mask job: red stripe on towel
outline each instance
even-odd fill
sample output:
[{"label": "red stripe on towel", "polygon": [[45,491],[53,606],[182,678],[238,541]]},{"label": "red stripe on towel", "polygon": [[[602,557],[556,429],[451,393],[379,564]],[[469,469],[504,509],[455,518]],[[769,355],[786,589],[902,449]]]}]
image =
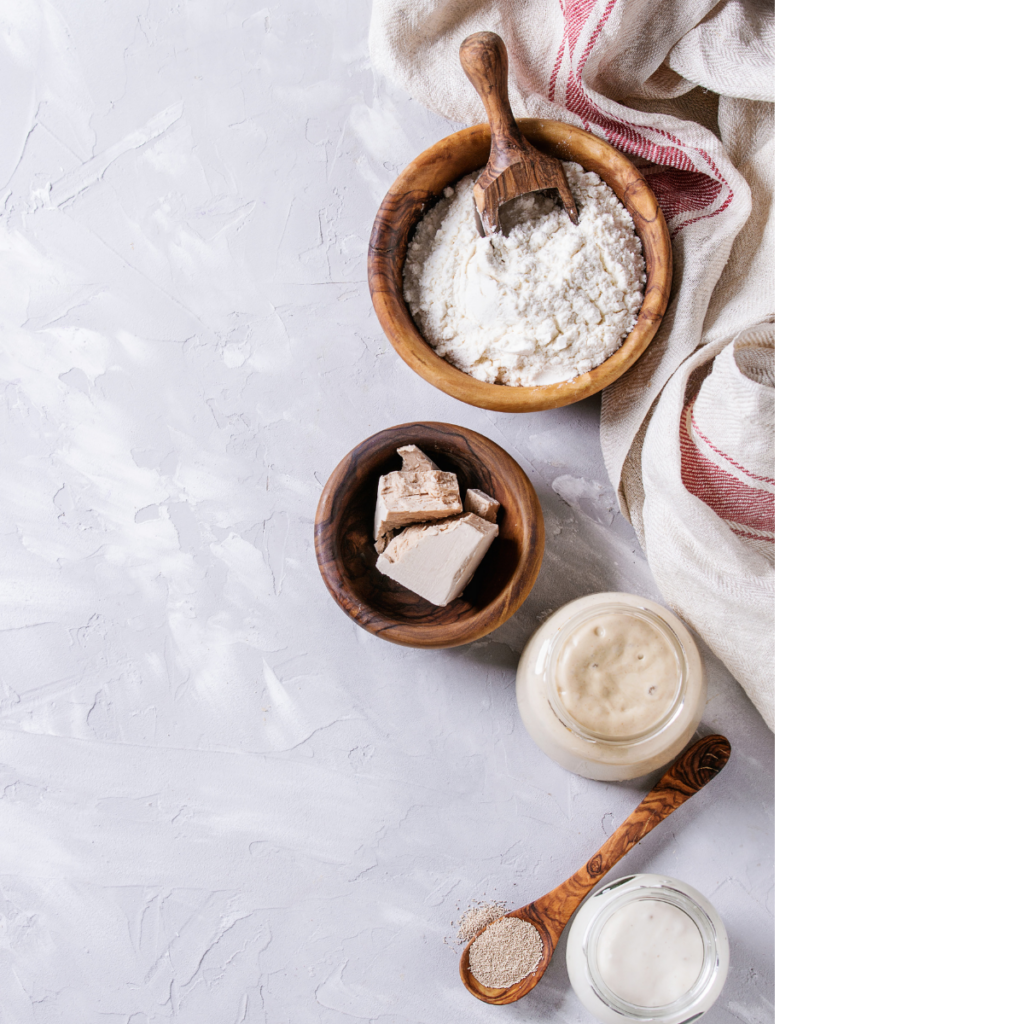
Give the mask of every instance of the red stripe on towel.
[{"label": "red stripe on towel", "polygon": [[[681,476],[687,490],[706,504],[719,517],[753,530],[774,533],[774,494],[752,487],[708,459],[697,448],[687,428],[691,406],[683,409],[680,425]],[[748,536],[741,530],[732,530],[739,535]],[[752,539],[772,539],[762,537]]]},{"label": "red stripe on towel", "polygon": [[758,475],[748,470],[738,462],[711,442],[709,438],[702,432],[697,424],[691,408],[690,419],[694,431],[715,453],[719,455],[744,474],[753,479],[768,483],[775,484],[774,478]]},{"label": "red stripe on towel", "polygon": [[[724,185],[728,192],[717,208],[671,225],[673,237],[684,225],[721,213],[731,205],[734,193],[709,155],[703,150],[696,150],[712,170],[713,178],[699,171],[687,152],[687,147],[672,133],[660,128],[630,124],[603,111],[590,99],[582,82],[583,70],[605,25],[619,0],[609,0],[588,40],[582,53],[577,55],[576,50],[582,30],[597,6],[597,0],[570,0],[563,4],[563,35],[549,81],[548,97],[554,103],[558,77],[564,56],[568,52],[569,67],[565,87],[565,107],[581,119],[586,129],[598,128],[610,143],[626,153],[662,166],[662,170],[648,177],[669,223],[684,214],[706,210],[718,201]],[[662,136],[668,144],[657,144],[648,135]]]}]

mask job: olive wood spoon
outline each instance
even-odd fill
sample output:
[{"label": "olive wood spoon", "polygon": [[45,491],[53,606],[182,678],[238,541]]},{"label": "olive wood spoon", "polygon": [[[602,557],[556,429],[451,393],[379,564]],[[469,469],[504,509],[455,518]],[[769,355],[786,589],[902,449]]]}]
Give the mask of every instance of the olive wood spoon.
[{"label": "olive wood spoon", "polygon": [[465,948],[460,959],[460,976],[467,989],[478,999],[491,1004],[506,1004],[519,1000],[535,987],[551,962],[560,936],[573,913],[592,889],[620,859],[657,825],[720,772],[729,759],[731,747],[727,739],[719,734],[698,740],[683,753],[623,823],[576,873],[556,888],[533,902],[504,916],[521,919],[535,926],[542,938],[543,950],[538,966],[521,981],[505,989],[485,987],[472,974],[469,967],[469,952],[472,944],[486,928],[481,930]]},{"label": "olive wood spoon", "polygon": [[519,196],[535,190],[556,189],[573,225],[578,223],[577,209],[561,162],[537,150],[525,139],[516,123],[509,103],[507,86],[508,66],[507,50],[501,37],[492,32],[477,32],[463,40],[459,53],[461,66],[483,102],[491,134],[491,148],[488,162],[474,184],[473,193],[480,235],[500,232],[499,206]]}]

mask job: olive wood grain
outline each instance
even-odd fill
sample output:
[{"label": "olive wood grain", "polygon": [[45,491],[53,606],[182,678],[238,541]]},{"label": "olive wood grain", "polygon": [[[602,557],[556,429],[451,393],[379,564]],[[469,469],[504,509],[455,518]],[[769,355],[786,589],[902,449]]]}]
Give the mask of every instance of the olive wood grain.
[{"label": "olive wood grain", "polygon": [[[417,648],[445,648],[469,643],[494,630],[518,609],[536,582],[544,552],[544,522],[539,500],[527,476],[511,456],[491,440],[467,428],[437,421],[392,426],[361,442],[341,460],[325,486],[316,512],[315,533],[316,558],[325,584],[339,606],[364,629],[391,642]],[[402,468],[398,447],[414,443],[443,470],[456,473],[461,491],[475,487],[494,497],[501,505],[498,515],[499,532],[462,595],[444,607],[434,605],[377,571],[373,536],[373,521],[378,479],[382,474]]]},{"label": "olive wood grain", "polygon": [[404,298],[403,272],[409,238],[426,209],[439,199],[445,189],[487,162],[492,138],[487,124],[476,125],[445,137],[414,159],[398,176],[380,206],[372,229],[368,255],[368,276],[372,303],[384,333],[402,360],[425,380],[454,398],[475,406],[503,412],[527,412],[560,407],[585,399],[613,383],[641,358],[656,334],[668,304],[673,275],[671,242],[665,219],[645,178],[626,156],[592,134],[562,122],[542,119],[519,119],[520,133],[541,151],[559,159],[573,161],[603,178],[630,214],[644,251],[647,273],[645,292],[637,322],[619,349],[600,365],[568,382],[532,387],[515,387],[477,381],[440,357],[418,331]]},{"label": "olive wood grain", "polygon": [[491,133],[491,146],[488,162],[474,184],[473,192],[481,234],[494,234],[500,230],[499,206],[519,196],[536,190],[556,189],[573,225],[578,223],[577,209],[561,162],[538,151],[524,138],[517,125],[509,103],[507,84],[508,58],[504,42],[496,33],[485,31],[471,34],[461,44],[459,55],[464,72],[482,100]]},{"label": "olive wood grain", "polygon": [[573,913],[593,888],[621,858],[655,827],[721,771],[729,759],[731,747],[727,739],[720,735],[712,735],[696,742],[683,752],[656,785],[629,816],[590,859],[572,876],[553,890],[533,902],[506,915],[527,921],[536,927],[542,939],[543,949],[540,962],[533,972],[519,982],[505,989],[495,989],[482,985],[469,970],[469,950],[472,942],[466,945],[460,960],[460,976],[467,989],[480,1000],[493,1004],[506,1004],[520,999],[535,987],[550,963],[561,934]]}]

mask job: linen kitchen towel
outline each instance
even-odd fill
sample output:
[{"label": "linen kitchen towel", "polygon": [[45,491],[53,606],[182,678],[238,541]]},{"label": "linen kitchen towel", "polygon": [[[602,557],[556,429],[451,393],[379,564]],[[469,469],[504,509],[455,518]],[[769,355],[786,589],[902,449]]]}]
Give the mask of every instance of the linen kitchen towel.
[{"label": "linen kitchen towel", "polygon": [[667,602],[690,622],[741,683],[774,730],[774,283],[773,279],[774,5],[739,0],[374,0],[369,47],[374,67],[426,106],[453,120],[475,124],[483,119],[479,99],[461,69],[457,52],[462,39],[474,31],[498,31],[509,50],[511,104],[515,115],[554,118],[586,128],[632,157],[657,196],[672,234],[675,259],[673,296],[660,330],[643,358],[602,396],[601,441],[606,467]]}]

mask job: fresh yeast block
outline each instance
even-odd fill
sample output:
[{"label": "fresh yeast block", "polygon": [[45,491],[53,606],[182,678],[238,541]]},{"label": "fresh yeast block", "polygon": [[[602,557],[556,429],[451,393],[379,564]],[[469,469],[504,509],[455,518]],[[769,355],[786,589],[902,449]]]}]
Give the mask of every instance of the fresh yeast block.
[{"label": "fresh yeast block", "polygon": [[413,472],[437,470],[438,466],[415,445],[406,445],[397,449],[397,454],[402,458],[402,472]]},{"label": "fresh yeast block", "polygon": [[442,521],[410,526],[393,538],[377,559],[376,567],[379,571],[435,605],[444,606],[461,594],[499,531],[496,524],[488,522],[473,512]]},{"label": "fresh yeast block", "polygon": [[388,535],[412,523],[422,523],[447,518],[463,511],[456,474],[433,469],[413,472],[399,471],[388,473],[379,479],[374,521],[374,539],[376,550],[382,552],[388,541]]},{"label": "fresh yeast block", "polygon": [[466,491],[464,503],[465,511],[474,513],[489,522],[497,523],[497,515],[501,504],[495,499],[478,489],[471,488]]}]

